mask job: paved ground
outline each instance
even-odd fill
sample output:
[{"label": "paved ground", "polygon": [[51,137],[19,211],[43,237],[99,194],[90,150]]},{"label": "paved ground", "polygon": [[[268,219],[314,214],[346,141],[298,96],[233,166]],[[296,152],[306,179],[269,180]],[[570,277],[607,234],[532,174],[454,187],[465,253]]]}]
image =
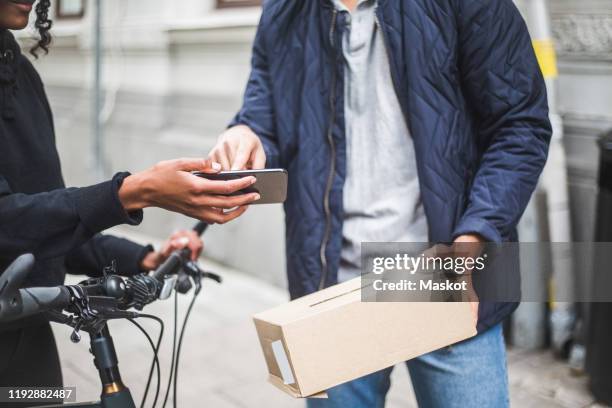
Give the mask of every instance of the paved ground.
[{"label": "paved ground", "polygon": [[[242,274],[205,261],[208,268],[221,273],[225,279],[222,285],[208,282],[196,304],[186,335],[182,355],[180,372],[179,407],[237,408],[242,407],[288,408],[305,406],[303,401],[293,399],[266,382],[266,368],[250,316],[255,313],[284,302],[287,298],[284,291]],[[557,361],[547,352],[528,352],[509,350],[508,358],[512,405],[516,407],[596,407],[585,387],[585,378],[572,376],[564,363]],[[151,356],[151,352],[146,340],[136,328],[125,322],[113,322],[110,327],[119,353],[121,371],[125,381],[137,399],[141,397]],[[76,386],[79,400],[92,400],[98,397],[100,388],[88,349],[87,335],[80,344],[72,344],[69,339],[70,329],[63,327],[54,327],[63,362],[65,384]],[[393,383],[388,399],[388,407],[417,407],[405,367],[397,367],[393,374]],[[170,360],[172,319],[172,300],[167,300],[150,306],[146,311],[163,318],[166,323],[166,334],[160,356],[165,381]],[[179,301],[180,310],[185,310],[188,298]],[[146,322],[142,323],[153,332],[155,326]]]}]

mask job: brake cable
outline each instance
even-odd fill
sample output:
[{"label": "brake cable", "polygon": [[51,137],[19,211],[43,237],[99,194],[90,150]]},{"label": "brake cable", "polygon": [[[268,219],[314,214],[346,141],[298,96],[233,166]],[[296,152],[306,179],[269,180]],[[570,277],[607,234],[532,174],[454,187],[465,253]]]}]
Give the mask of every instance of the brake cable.
[{"label": "brake cable", "polygon": [[175,365],[174,371],[173,392],[173,404],[174,408],[178,407],[177,406],[177,390],[178,378],[179,364],[180,356],[185,329],[196,299],[200,292],[201,288],[201,283],[197,281],[193,296],[189,305],[184,318],[179,338],[177,349]]},{"label": "brake cable", "polygon": [[171,384],[172,386],[174,368],[176,348],[177,332],[178,310],[178,293],[179,292],[175,291],[174,302],[174,312],[173,331],[172,354],[170,368],[170,372],[167,384],[166,391],[162,408],[165,408],[169,396],[170,390]]},{"label": "brake cable", "polygon": [[142,314],[138,317],[154,320],[159,324],[159,335],[157,338],[157,343],[154,350],[153,360],[151,363],[151,367],[149,370],[149,375],[140,406],[140,408],[144,408],[149,392],[149,388],[151,384],[151,380],[153,377],[153,370],[157,367],[157,382],[155,392],[155,398],[153,399],[153,403],[152,408],[155,408],[159,394],[161,386],[161,370],[158,357],[159,350],[162,340],[164,336],[164,321],[158,317],[153,315],[146,314]]}]

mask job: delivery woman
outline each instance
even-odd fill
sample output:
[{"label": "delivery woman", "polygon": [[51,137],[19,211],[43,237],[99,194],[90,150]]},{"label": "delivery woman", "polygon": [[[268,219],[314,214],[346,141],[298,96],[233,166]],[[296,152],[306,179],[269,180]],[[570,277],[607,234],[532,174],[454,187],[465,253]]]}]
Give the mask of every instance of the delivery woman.
[{"label": "delivery woman", "polygon": [[[153,206],[177,212],[211,223],[224,223],[241,215],[259,195],[253,193],[229,198],[218,194],[234,192],[253,183],[252,177],[226,182],[201,179],[189,173],[194,170],[216,172],[221,165],[202,159],[182,159],[162,162],[147,170],[134,174],[123,172],[115,174],[111,180],[83,188],[65,188],[56,147],[52,115],[40,77],[21,50],[10,30],[25,29],[35,0],[0,0],[0,272],[19,255],[28,252],[35,253],[37,263],[26,286],[53,286],[63,283],[66,272],[97,274],[112,260],[117,260],[118,272],[128,275],[156,268],[174,248],[190,245],[196,258],[203,245],[194,233],[185,231],[174,234],[160,252],[123,239],[101,235],[101,231],[119,224],[139,225],[143,217],[142,208]],[[62,382],[60,366],[53,336],[48,323],[21,322],[16,325],[0,327],[0,386],[60,386]],[[51,22],[48,18],[50,0],[40,0],[36,5],[36,27],[41,39],[31,51],[34,55],[41,51],[47,52],[50,39]],[[237,207],[232,212],[223,210]]]}]

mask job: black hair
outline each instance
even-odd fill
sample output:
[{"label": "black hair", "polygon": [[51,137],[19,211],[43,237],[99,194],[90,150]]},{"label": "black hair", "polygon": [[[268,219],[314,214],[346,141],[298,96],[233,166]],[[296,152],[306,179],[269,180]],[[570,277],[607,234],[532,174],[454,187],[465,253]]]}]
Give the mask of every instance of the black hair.
[{"label": "black hair", "polygon": [[51,42],[51,37],[50,30],[52,26],[52,20],[49,19],[50,0],[39,0],[35,8],[36,16],[35,27],[40,37],[36,45],[30,49],[30,53],[36,58],[38,58],[38,51],[42,49],[46,55],[48,52],[48,48]]}]

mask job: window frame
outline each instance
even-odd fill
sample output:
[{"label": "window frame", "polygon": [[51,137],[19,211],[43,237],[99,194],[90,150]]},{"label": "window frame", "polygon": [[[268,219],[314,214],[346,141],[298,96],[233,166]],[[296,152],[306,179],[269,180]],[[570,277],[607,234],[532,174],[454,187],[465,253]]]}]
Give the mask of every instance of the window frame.
[{"label": "window frame", "polygon": [[232,8],[245,7],[250,7],[261,6],[262,3],[261,0],[216,0],[216,5],[218,9]]},{"label": "window frame", "polygon": [[62,0],[55,0],[55,13],[54,18],[61,20],[74,20],[81,19],[85,16],[86,0],[80,0],[81,4],[81,8],[79,13],[71,13],[67,14],[61,12],[61,4]]}]

